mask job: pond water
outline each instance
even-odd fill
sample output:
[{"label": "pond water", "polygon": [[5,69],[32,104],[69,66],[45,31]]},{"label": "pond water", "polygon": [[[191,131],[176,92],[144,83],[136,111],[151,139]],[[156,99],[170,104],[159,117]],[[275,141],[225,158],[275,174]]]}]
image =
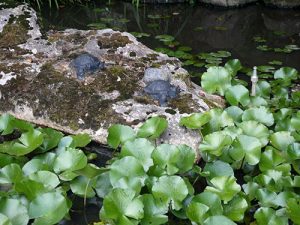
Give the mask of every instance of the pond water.
[{"label": "pond water", "polygon": [[[148,37],[142,37],[138,39],[150,48],[166,48],[172,51],[178,50],[177,44],[190,47],[192,56],[205,52],[227,51],[231,52],[230,58],[237,58],[241,60],[242,64],[248,67],[267,65],[274,60],[282,62],[282,65],[294,67],[300,71],[300,50],[296,50],[300,43],[300,9],[286,10],[269,8],[259,4],[252,4],[242,8],[234,9],[226,9],[204,5],[175,4],[169,5],[141,5],[138,9],[130,3],[122,2],[117,2],[111,5],[94,3],[87,5],[62,7],[58,10],[45,8],[41,12],[42,23],[45,30],[73,28],[80,29],[102,28],[107,27],[123,31],[143,33]],[[64,221],[60,223],[73,225],[89,224],[98,220],[99,204],[95,199],[87,203],[87,207],[83,207],[83,200],[75,198],[71,215],[72,221]],[[188,70],[194,73],[203,72],[206,68],[202,66],[187,66]],[[173,37],[165,37],[176,41],[163,42],[155,37],[165,33]],[[199,59],[199,64],[206,59]],[[182,60],[188,61],[188,57]],[[103,157],[102,152],[99,157]],[[179,224],[177,220],[174,224]]]}]

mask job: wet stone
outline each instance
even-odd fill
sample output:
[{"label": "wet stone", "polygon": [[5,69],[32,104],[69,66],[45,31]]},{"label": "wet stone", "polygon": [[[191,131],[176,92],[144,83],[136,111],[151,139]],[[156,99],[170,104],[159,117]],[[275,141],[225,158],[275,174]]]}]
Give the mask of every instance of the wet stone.
[{"label": "wet stone", "polygon": [[99,59],[91,54],[86,53],[81,55],[80,55],[71,61],[70,66],[74,68],[76,71],[77,77],[79,80],[83,80],[84,79],[86,74],[89,73],[94,72],[100,69],[104,69],[104,62],[99,61]]},{"label": "wet stone", "polygon": [[160,105],[162,106],[166,106],[168,101],[168,100],[172,99],[176,97],[180,91],[179,88],[172,85],[167,81],[163,80],[155,80],[150,83],[144,88],[144,92],[152,97],[153,99],[158,100]]}]

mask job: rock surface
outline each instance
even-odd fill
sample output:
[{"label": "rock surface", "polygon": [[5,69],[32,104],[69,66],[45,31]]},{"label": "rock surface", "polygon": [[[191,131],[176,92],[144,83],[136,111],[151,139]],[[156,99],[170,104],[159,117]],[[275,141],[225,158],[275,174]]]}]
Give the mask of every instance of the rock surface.
[{"label": "rock surface", "polygon": [[[183,128],[178,125],[180,118],[189,113],[207,110],[213,106],[222,106],[224,102],[220,98],[206,94],[196,85],[190,82],[187,71],[182,68],[179,60],[153,51],[137,41],[131,34],[114,31],[110,29],[100,30],[80,30],[50,31],[43,36],[37,23],[36,13],[24,4],[15,8],[0,9],[0,114],[9,113],[21,119],[67,132],[73,134],[83,132],[89,133],[94,140],[106,145],[107,129],[111,124],[118,123],[127,124],[137,129],[147,118],[157,115],[165,117],[169,122],[169,128],[162,138],[166,142],[177,144],[187,144],[196,149],[200,138],[198,133]],[[143,91],[147,84],[143,81],[145,68],[160,68],[170,75],[170,84],[177,87],[181,90],[177,97],[170,100],[165,107],[160,106],[159,102],[144,94]],[[83,53],[91,54],[105,64],[105,69],[97,71],[80,81],[70,66],[71,61]]]},{"label": "rock surface", "polygon": [[215,5],[219,6],[228,7],[235,7],[243,5],[254,2],[258,1],[256,0],[199,0],[199,2]]}]

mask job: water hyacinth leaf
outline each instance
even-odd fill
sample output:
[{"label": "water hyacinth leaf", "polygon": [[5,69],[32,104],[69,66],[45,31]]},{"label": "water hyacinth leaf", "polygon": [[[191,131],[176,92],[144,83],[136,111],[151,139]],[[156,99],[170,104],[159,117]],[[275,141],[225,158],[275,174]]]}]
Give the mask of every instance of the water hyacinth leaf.
[{"label": "water hyacinth leaf", "polygon": [[31,152],[40,146],[43,142],[43,134],[39,131],[36,129],[34,129],[22,134],[20,138],[19,138],[17,142],[15,142],[10,150],[6,152],[7,154],[19,156],[25,155]]},{"label": "water hyacinth leaf", "polygon": [[71,148],[67,148],[67,149],[60,153],[57,157],[54,162],[54,171],[57,173],[65,171],[73,171],[78,170],[84,168],[87,164],[87,158],[83,151],[78,149]]},{"label": "water hyacinth leaf", "polygon": [[260,159],[261,153],[262,144],[261,143],[256,137],[253,137],[245,135],[241,135],[237,137],[237,138],[233,143],[231,148],[229,149],[229,153],[232,158],[238,161],[242,160],[245,156],[245,161],[248,162],[248,164],[253,165],[254,165],[258,164]]},{"label": "water hyacinth leaf", "polygon": [[290,219],[296,224],[300,224],[300,213],[299,215],[300,209],[300,204],[299,199],[297,202],[297,199],[289,199],[287,203],[287,213]]},{"label": "water hyacinth leaf", "polygon": [[238,225],[231,220],[225,216],[221,215],[215,215],[217,216],[212,216],[208,218],[204,221],[203,225],[215,225],[219,224],[226,225]]},{"label": "water hyacinth leaf", "polygon": [[90,163],[88,163],[83,169],[77,170],[76,169],[76,174],[84,176],[92,179],[93,178],[104,172],[107,169],[101,168],[100,168],[94,164]]},{"label": "water hyacinth leaf", "polygon": [[232,140],[234,140],[240,135],[243,133],[242,129],[238,128],[240,127],[233,126],[229,126],[231,127],[227,127],[222,130],[223,133],[230,136]]},{"label": "water hyacinth leaf", "polygon": [[239,59],[234,59],[230,60],[226,63],[224,67],[229,71],[232,77],[236,76],[237,72],[241,70],[242,69],[242,65]]},{"label": "water hyacinth leaf", "polygon": [[226,89],[231,86],[231,78],[230,74],[226,68],[222,67],[213,66],[213,67],[208,68],[207,72],[203,73],[202,77],[201,78],[201,85],[205,91],[211,94],[216,93],[222,95],[220,96],[224,96]]},{"label": "water hyacinth leaf", "polygon": [[21,165],[22,165],[27,162],[28,159],[24,156],[22,157],[18,157],[9,155],[2,153],[0,153],[0,159],[1,157],[0,164],[0,168],[4,167],[10,164],[15,163]]},{"label": "water hyacinth leaf", "polygon": [[249,93],[248,89],[241,85],[236,85],[228,88],[225,93],[225,97],[228,102],[232,105],[233,105],[237,106],[239,103],[244,107],[250,103]]},{"label": "water hyacinth leaf", "polygon": [[126,156],[112,163],[109,174],[110,178],[110,182],[115,189],[117,187],[126,189],[127,188],[131,189],[138,193],[143,185],[146,178],[146,175],[143,167],[139,161],[135,158],[132,156]]},{"label": "water hyacinth leaf", "polygon": [[43,142],[37,151],[40,152],[45,152],[56,147],[59,143],[62,137],[63,137],[63,133],[62,133],[51,128],[43,128],[39,130],[43,133],[44,137]]},{"label": "water hyacinth leaf", "polygon": [[203,141],[199,146],[199,148],[200,152],[204,153],[206,152],[211,155],[217,156],[221,156],[224,148],[228,148],[232,142],[232,140],[230,136],[225,134],[222,132],[215,132],[205,136]]},{"label": "water hyacinth leaf", "polygon": [[155,165],[156,165],[163,169],[166,169],[166,171],[168,175],[172,175],[178,172],[179,171],[179,167],[178,169],[177,165],[180,160],[180,155],[179,150],[176,146],[168,144],[161,144],[155,149],[152,155],[153,160]]},{"label": "water hyacinth leaf", "polygon": [[257,197],[256,194],[257,191],[260,187],[261,186],[254,182],[249,182],[247,183],[242,185],[244,191],[247,196],[247,197],[250,201],[256,198]]},{"label": "water hyacinth leaf", "polygon": [[274,209],[265,207],[261,207],[255,212],[254,217],[255,218],[258,225],[274,225],[272,224],[280,225],[284,225],[288,224],[288,220],[287,217],[278,216],[277,217],[276,212]]},{"label": "water hyacinth leaf", "polygon": [[95,177],[96,182],[95,187],[94,187],[98,197],[103,198],[111,191],[113,187],[112,186],[110,182],[109,172],[105,172]]},{"label": "water hyacinth leaf", "polygon": [[211,117],[209,112],[205,112],[203,113],[194,113],[191,115],[187,117],[182,117],[179,124],[180,126],[184,126],[190,129],[199,129],[210,120]]},{"label": "water hyacinth leaf", "polygon": [[186,185],[184,180],[181,177],[177,176],[161,176],[154,184],[152,188],[152,193],[155,199],[160,199],[160,200],[164,205],[168,206],[170,205],[172,209],[176,210],[180,210],[182,207],[182,201],[187,197],[188,193],[188,189]]},{"label": "water hyacinth leaf", "polygon": [[275,69],[275,67],[267,65],[260,65],[262,66],[258,66],[257,69],[259,72],[266,73],[272,73]]},{"label": "water hyacinth leaf", "polygon": [[175,40],[175,38],[173,36],[164,34],[163,35],[159,35],[155,36],[155,39],[158,39],[159,41],[166,42],[171,42]]},{"label": "water hyacinth leaf", "polygon": [[159,137],[166,129],[168,127],[168,123],[166,119],[161,117],[153,117],[149,119],[138,129],[138,136],[144,138],[155,139]]},{"label": "water hyacinth leaf", "polygon": [[120,156],[122,157],[127,156],[131,156],[135,157],[143,166],[146,173],[153,164],[153,161],[151,157],[153,150],[155,149],[151,142],[146,139],[142,138],[137,138],[137,139],[130,141],[125,142],[125,143],[122,147]]},{"label": "water hyacinth leaf", "polygon": [[227,113],[227,112],[219,108],[214,108],[209,111],[210,117],[211,118],[208,123],[206,123],[201,131],[204,135],[217,131],[218,131],[222,128],[230,126],[234,126],[234,121]]},{"label": "water hyacinth leaf", "polygon": [[[67,199],[61,194],[57,192],[48,192],[50,193],[46,193],[39,195],[30,203],[29,208],[29,215],[31,219],[35,219],[34,223],[32,224],[37,225],[50,225],[58,223],[67,213],[69,209],[68,202],[67,204]],[[44,203],[47,202],[47,204]]]},{"label": "water hyacinth leaf", "polygon": [[40,170],[50,170],[49,166],[43,162],[43,160],[35,158],[29,161],[23,166],[22,171],[23,171],[25,175],[30,175],[32,173],[36,172]]},{"label": "water hyacinth leaf", "polygon": [[292,160],[300,159],[300,143],[293,143],[289,145],[288,148],[287,153],[289,158]]},{"label": "water hyacinth leaf", "polygon": [[284,67],[280,68],[281,69],[275,71],[274,75],[274,79],[281,79],[285,82],[290,83],[291,80],[293,80],[297,79],[298,75],[298,71],[296,69],[289,67]]},{"label": "water hyacinth leaf", "polygon": [[70,182],[70,187],[72,192],[77,195],[86,198],[91,198],[95,196],[95,191],[93,190],[93,186],[95,186],[95,180],[93,180],[87,177],[83,176],[78,176]]},{"label": "water hyacinth leaf", "polygon": [[233,176],[234,174],[234,172],[232,168],[228,163],[218,160],[215,161],[211,163],[206,163],[205,168],[204,166],[203,172],[209,172],[208,179],[211,179],[218,176]]},{"label": "water hyacinth leaf", "polygon": [[260,107],[255,107],[245,110],[243,114],[242,119],[244,121],[254,120],[258,122],[262,123],[267,126],[272,126],[274,123],[274,119],[273,115],[266,107],[262,106]]},{"label": "water hyacinth leaf", "polygon": [[73,140],[71,145],[69,146],[73,148],[80,147],[84,147],[91,142],[91,139],[89,135],[87,134],[76,134],[78,135],[73,135],[71,136]]},{"label": "water hyacinth leaf", "polygon": [[12,116],[8,114],[4,114],[0,116],[0,133],[3,135],[11,134],[14,131],[13,120],[16,119]]},{"label": "water hyacinth leaf", "polygon": [[243,134],[254,137],[258,138],[260,141],[262,146],[266,146],[268,144],[269,140],[269,132],[268,128],[264,125],[256,121],[254,121],[248,120],[250,121],[245,121],[239,124],[238,123],[238,127],[242,129],[243,133]]},{"label": "water hyacinth leaf", "polygon": [[128,140],[135,138],[135,133],[134,131],[131,127],[117,124],[118,125],[112,125],[108,130],[108,135],[107,142],[109,146],[115,149],[121,144],[125,143]]},{"label": "water hyacinth leaf", "polygon": [[41,183],[47,187],[53,189],[59,185],[60,183],[59,179],[58,179],[57,175],[49,171],[38,171],[34,173],[33,173],[28,176],[30,180],[32,180]]},{"label": "water hyacinth leaf", "polygon": [[271,89],[271,85],[266,81],[261,80],[259,81],[258,81],[255,87],[256,89],[256,95],[260,96],[264,98],[270,98]]},{"label": "water hyacinth leaf", "polygon": [[177,168],[180,170],[177,172],[181,173],[184,173],[192,169],[194,165],[194,162],[196,158],[196,154],[194,150],[190,147],[186,145],[183,144],[178,146],[177,147],[179,155],[179,159],[180,159],[177,163]]},{"label": "water hyacinth leaf", "polygon": [[135,192],[129,189],[114,188],[105,198],[104,197],[103,206],[100,212],[100,219],[103,221],[109,221],[114,220],[118,224],[130,225],[135,224],[137,225],[139,220],[143,218],[144,214],[143,205],[141,198],[135,197]]},{"label": "water hyacinth leaf", "polygon": [[252,107],[268,106],[268,102],[263,98],[259,96],[250,96],[250,102],[248,106],[249,108]]},{"label": "water hyacinth leaf", "polygon": [[0,213],[0,224],[5,225],[12,225],[9,219],[6,215]]},{"label": "water hyacinth leaf", "polygon": [[279,132],[273,133],[270,137],[270,143],[276,148],[282,151],[286,151],[289,145],[293,143],[295,140],[291,134],[290,132],[286,131],[281,131]]},{"label": "water hyacinth leaf", "polygon": [[140,223],[143,225],[157,225],[164,224],[168,222],[168,217],[169,216],[165,215],[168,211],[168,208],[164,206],[158,201],[155,200],[152,194],[144,194],[143,196],[142,194],[142,199],[144,206],[144,216]]},{"label": "water hyacinth leaf", "polygon": [[300,113],[298,113],[297,116],[293,116],[291,119],[291,127],[296,130],[299,131],[300,131]]},{"label": "water hyacinth leaf", "polygon": [[268,64],[273,65],[278,65],[279,66],[283,64],[282,61],[277,60],[273,60],[269,62],[268,63]]},{"label": "water hyacinth leaf", "polygon": [[187,208],[187,212],[186,212],[189,219],[193,221],[201,224],[208,217],[214,215],[221,215],[223,214],[223,210],[221,202],[221,200],[217,194],[207,191],[205,191],[200,194],[194,196],[191,202],[188,206]]},{"label": "water hyacinth leaf", "polygon": [[261,158],[259,163],[259,167],[262,172],[265,171],[272,169],[278,170],[279,171],[283,171],[287,168],[284,167],[288,166],[289,167],[287,173],[289,173],[291,168],[289,164],[283,163],[287,160],[283,157],[282,152],[281,152],[273,148],[268,148],[262,153]]},{"label": "water hyacinth leaf", "polygon": [[7,184],[14,183],[18,181],[23,177],[23,173],[20,166],[17,164],[14,163],[12,164],[7,165],[0,170],[0,184]]},{"label": "water hyacinth leaf", "polygon": [[246,200],[242,197],[238,195],[234,197],[228,204],[224,205],[224,215],[228,217],[230,219],[234,221],[242,221],[244,217],[244,214],[248,207],[248,204]]},{"label": "water hyacinth leaf", "polygon": [[[26,206],[24,206],[20,200],[16,199],[5,198],[1,198],[0,201],[0,210],[1,214],[6,216],[9,220],[9,222],[13,225],[27,225],[29,221],[28,211],[27,210]],[[4,220],[3,216],[2,217]]]},{"label": "water hyacinth leaf", "polygon": [[231,106],[225,109],[225,110],[230,117],[236,122],[241,122],[242,120],[243,110],[237,106]]},{"label": "water hyacinth leaf", "polygon": [[236,178],[233,176],[217,176],[219,177],[215,177],[212,179],[210,181],[211,186],[207,186],[205,190],[208,191],[212,192],[216,194],[220,197],[220,199],[224,201],[225,204],[231,200],[235,195],[241,191],[241,189],[240,185],[236,183]]},{"label": "water hyacinth leaf", "polygon": [[50,191],[53,188],[48,187],[45,185],[37,181],[29,179],[30,178],[23,178],[23,179],[15,183],[14,189],[19,193],[21,193],[25,195],[29,200],[32,200],[39,195],[46,192]]}]

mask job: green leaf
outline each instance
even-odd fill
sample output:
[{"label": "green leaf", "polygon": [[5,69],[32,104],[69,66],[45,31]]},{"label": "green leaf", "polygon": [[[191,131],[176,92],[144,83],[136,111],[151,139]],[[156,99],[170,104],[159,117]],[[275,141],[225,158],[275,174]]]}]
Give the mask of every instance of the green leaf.
[{"label": "green leaf", "polygon": [[218,195],[214,193],[207,191],[205,191],[200,194],[194,196],[191,202],[188,206],[186,211],[187,215],[187,216],[190,220],[201,224],[207,217],[215,215],[221,215],[223,214],[223,210],[222,206],[221,201]]},{"label": "green leaf", "polygon": [[132,156],[136,158],[144,168],[144,169],[146,173],[153,164],[153,161],[151,157],[154,147],[151,143],[151,142],[146,139],[142,138],[138,138],[131,141],[127,141],[122,147],[120,156],[122,157],[127,156]]},{"label": "green leaf", "polygon": [[267,81],[261,80],[259,81],[258,82],[256,86],[256,95],[259,96],[263,97],[264,98],[268,98],[266,99],[270,98],[271,88],[271,86]]},{"label": "green leaf", "polygon": [[111,183],[114,188],[118,188],[117,187],[126,189],[127,188],[134,190],[137,193],[139,193],[143,185],[146,178],[146,174],[142,165],[137,159],[132,156],[126,156],[118,160],[113,162],[111,166],[110,165],[110,170],[109,174]]},{"label": "green leaf", "polygon": [[6,215],[0,213],[0,224],[3,225],[12,225],[9,219]]},{"label": "green leaf", "polygon": [[131,127],[122,125],[112,125],[108,130],[108,136],[107,141],[109,146],[115,149],[121,144],[123,144],[128,140],[135,138],[135,133]]},{"label": "green leaf", "polygon": [[58,179],[57,175],[49,171],[38,171],[34,173],[33,173],[28,176],[30,180],[32,180],[41,183],[47,187],[53,189],[59,185],[60,183],[59,179]]},{"label": "green leaf", "polygon": [[170,203],[172,209],[176,210],[180,210],[182,207],[182,201],[187,197],[188,193],[188,189],[186,185],[184,180],[181,177],[177,176],[161,176],[154,184],[152,188],[152,193],[155,199],[159,199],[164,205],[169,206]]},{"label": "green leaf", "polygon": [[229,153],[231,157],[235,160],[239,161],[243,159],[245,156],[245,161],[250,165],[254,165],[258,164],[260,159],[262,146],[260,141],[257,138],[245,135],[241,135],[237,137],[237,138],[233,143],[232,148],[229,149]]},{"label": "green leaf", "polygon": [[[4,152],[11,155],[13,155],[20,156],[25,155],[31,152],[40,146],[43,142],[43,135],[40,131],[36,130],[31,130],[25,133],[22,133],[21,137],[19,138],[17,142],[14,142],[11,148],[7,151]],[[1,152],[1,148],[0,146],[0,150]]]},{"label": "green leaf", "polygon": [[217,160],[211,163],[206,163],[205,168],[204,166],[203,172],[209,172],[208,179],[211,179],[218,176],[234,176],[234,172],[232,168],[229,164],[219,160]]},{"label": "green leaf", "polygon": [[95,182],[89,178],[84,176],[78,176],[70,182],[70,187],[72,192],[77,195],[86,198],[91,198],[95,196],[95,192],[93,189],[94,184]]},{"label": "green leaf", "polygon": [[286,131],[281,131],[279,132],[273,133],[270,137],[270,143],[276,148],[282,151],[287,151],[288,146],[294,142],[295,141],[293,137],[290,132]]},{"label": "green leaf", "polygon": [[236,122],[241,122],[242,120],[243,110],[240,108],[236,106],[231,106],[225,109],[225,110],[230,117]]},{"label": "green leaf", "polygon": [[250,103],[249,92],[247,88],[246,88],[242,85],[236,85],[228,88],[225,93],[225,97],[228,102],[232,105],[233,105],[237,106],[239,103],[244,107]]},{"label": "green leaf", "polygon": [[229,60],[225,65],[225,68],[229,71],[232,77],[236,76],[237,72],[242,69],[242,67],[241,63],[239,59],[231,59],[233,60]]},{"label": "green leaf", "polygon": [[29,179],[30,178],[24,178],[16,183],[14,189],[19,193],[21,193],[25,195],[29,200],[33,200],[36,197],[42,194],[51,190],[52,188],[41,183],[37,181]]},{"label": "green leaf", "polygon": [[65,171],[73,171],[78,170],[84,168],[87,164],[87,158],[83,151],[78,149],[71,148],[67,148],[67,149],[60,153],[57,157],[54,162],[54,171],[57,173]]},{"label": "green leaf", "polygon": [[243,115],[242,118],[243,121],[255,120],[256,121],[262,123],[267,126],[272,126],[274,123],[274,119],[273,115],[266,107],[262,106],[260,107],[255,107],[245,110]]},{"label": "green leaf", "polygon": [[227,114],[227,112],[219,108],[214,108],[209,111],[210,117],[211,117],[210,121],[203,126],[202,132],[204,135],[209,134],[213,132],[221,130],[221,128],[223,128],[229,126],[234,126],[234,122],[232,118]]},{"label": "green leaf", "polygon": [[43,142],[38,152],[45,152],[54,148],[58,145],[60,141],[64,134],[51,128],[43,128],[39,130],[43,133],[44,137]]},{"label": "green leaf", "polygon": [[160,144],[153,152],[152,157],[155,165],[158,166],[163,169],[166,169],[166,171],[168,175],[172,175],[178,172],[179,170],[179,168],[177,166],[178,162],[180,159],[180,155],[179,150],[176,146],[168,144]]},{"label": "green leaf", "polygon": [[14,131],[13,120],[16,119],[12,116],[8,114],[4,114],[0,116],[0,133],[3,135],[11,134]]},{"label": "green leaf", "polygon": [[239,124],[238,123],[238,127],[242,129],[243,133],[243,134],[254,137],[258,138],[260,141],[262,146],[266,146],[268,144],[269,140],[269,132],[268,128],[264,125],[255,121],[245,121]]},{"label": "green leaf", "polygon": [[105,172],[101,174],[94,178],[96,182],[95,187],[94,187],[96,192],[98,196],[98,197],[103,198],[111,191],[113,187],[112,186],[110,182],[109,172]]},{"label": "green leaf", "polygon": [[247,202],[243,197],[239,196],[235,196],[228,204],[224,205],[224,215],[228,217],[230,219],[234,221],[242,221],[244,217],[244,214],[248,207],[248,203]]},{"label": "green leaf", "polygon": [[14,183],[18,181],[23,178],[23,173],[19,165],[14,163],[13,163],[3,167],[0,171],[0,184],[9,184]]},{"label": "green leaf", "polygon": [[219,156],[222,155],[223,149],[228,148],[232,142],[231,136],[224,134],[224,132],[215,132],[205,136],[203,141],[200,145],[199,148],[200,152],[204,153],[207,152],[207,153],[215,156]]},{"label": "green leaf", "polygon": [[204,221],[203,225],[215,225],[219,224],[226,225],[238,225],[226,217],[221,215],[217,215],[219,216],[212,216],[208,218]]},{"label": "green leaf", "polygon": [[284,67],[280,68],[281,69],[275,71],[274,75],[274,79],[281,79],[285,82],[284,83],[290,84],[291,79],[292,80],[296,80],[298,76],[298,73],[296,69],[289,67]]},{"label": "green leaf", "polygon": [[80,147],[84,147],[91,142],[91,139],[89,135],[87,134],[76,134],[78,135],[73,135],[71,136],[73,140],[72,143],[69,147],[74,147],[72,148]]},{"label": "green leaf", "polygon": [[213,67],[208,68],[207,72],[203,73],[202,77],[201,78],[201,85],[203,89],[207,92],[211,94],[216,93],[221,94],[219,95],[224,96],[225,92],[231,85],[231,78],[230,74],[226,68],[222,67],[213,66]]},{"label": "green leaf", "polygon": [[261,207],[255,212],[254,217],[256,220],[258,225],[284,225],[288,224],[287,217],[277,216],[275,210],[271,208]]},{"label": "green leaf", "polygon": [[16,199],[2,198],[0,200],[0,210],[1,214],[6,216],[9,220],[12,225],[27,225],[29,221],[29,218],[27,208],[22,204],[20,200]]},{"label": "green leaf", "polygon": [[152,194],[144,194],[143,196],[142,194],[142,199],[144,207],[144,216],[140,223],[143,225],[157,225],[164,224],[168,222],[168,217],[169,216],[165,215],[168,211],[168,208],[164,206],[158,201],[155,200]]},{"label": "green leaf", "polygon": [[103,221],[108,221],[113,220],[117,224],[138,224],[138,220],[144,218],[144,212],[143,208],[144,206],[142,200],[139,198],[135,197],[135,192],[129,189],[116,188],[111,191],[104,199],[102,208],[100,212],[100,219]]},{"label": "green leaf", "polygon": [[205,112],[203,113],[194,113],[191,115],[187,117],[182,117],[179,124],[180,126],[184,126],[190,129],[199,129],[210,120],[211,117],[209,112]]},{"label": "green leaf", "polygon": [[138,136],[144,138],[155,139],[159,137],[165,131],[168,126],[168,123],[166,119],[161,117],[153,117],[149,119],[138,129]]},{"label": "green leaf", "polygon": [[43,160],[35,158],[33,159],[32,159],[25,164],[22,169],[25,175],[30,175],[32,173],[36,172],[40,170],[50,170],[50,169],[47,164],[44,163]]},{"label": "green leaf", "polygon": [[207,186],[205,190],[208,191],[215,193],[226,203],[230,201],[235,195],[241,191],[241,187],[236,182],[236,178],[233,176],[217,176],[219,177],[214,177],[214,178],[210,180],[210,182],[212,186]]},{"label": "green leaf", "polygon": [[300,223],[300,213],[299,215],[300,209],[300,204],[298,199],[298,201],[295,199],[289,199],[287,203],[287,213],[289,217],[295,224],[299,225]]},{"label": "green leaf", "polygon": [[61,194],[57,192],[48,192],[50,193],[46,193],[39,195],[30,203],[29,208],[29,214],[30,218],[35,219],[34,223],[32,224],[37,225],[45,225],[49,224],[49,225],[58,223],[66,215],[69,210],[69,209],[66,198]]},{"label": "green leaf", "polygon": [[184,173],[192,169],[194,165],[194,162],[196,158],[196,155],[195,150],[188,146],[183,144],[184,145],[178,145],[177,147],[179,151],[179,159],[180,159],[177,163],[177,165],[176,165],[179,170],[178,172],[180,173]]}]

